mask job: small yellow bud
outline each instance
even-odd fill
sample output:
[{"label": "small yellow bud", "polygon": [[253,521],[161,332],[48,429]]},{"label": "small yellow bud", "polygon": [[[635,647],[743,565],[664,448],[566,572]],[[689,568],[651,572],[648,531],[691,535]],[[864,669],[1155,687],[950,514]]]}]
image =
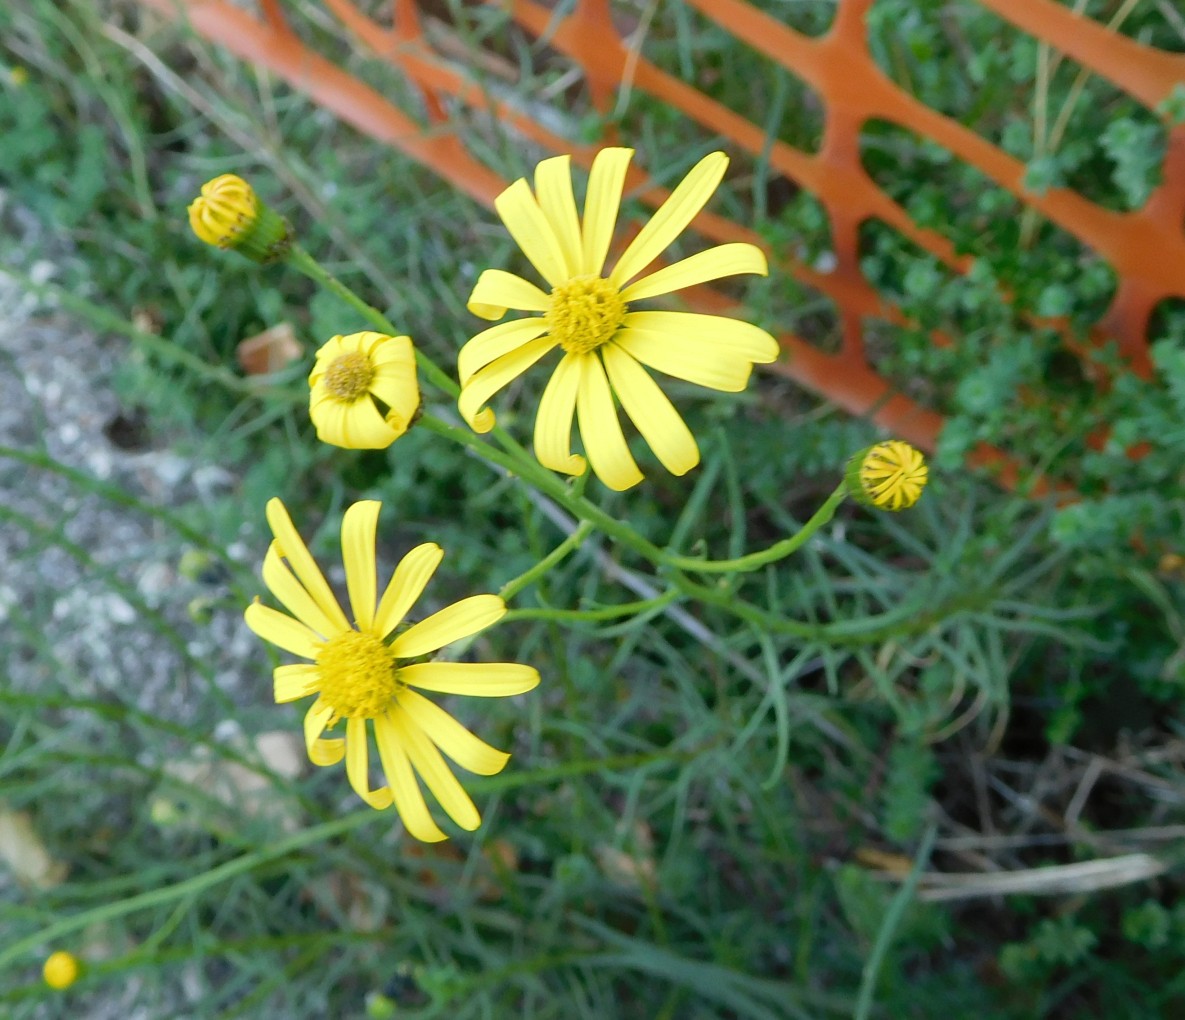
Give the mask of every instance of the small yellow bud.
[{"label": "small yellow bud", "polygon": [[47,985],[58,990],[63,990],[71,986],[77,979],[81,972],[81,964],[77,957],[66,951],[56,951],[46,959],[43,969],[43,976]]},{"label": "small yellow bud", "polygon": [[891,440],[870,447],[856,454],[849,460],[845,476],[849,493],[857,502],[884,510],[897,511],[911,507],[918,501],[928,480],[928,470],[922,453],[903,441]]},{"label": "small yellow bud", "polygon": [[17,65],[9,68],[9,79],[12,85],[18,88],[22,87],[28,83],[30,75],[28,70],[23,66]]},{"label": "small yellow bud", "polygon": [[232,174],[224,174],[202,185],[201,195],[188,206],[190,226],[197,237],[205,243],[224,249],[233,249],[260,263],[267,263],[281,257],[291,244],[291,234],[287,223],[258,198],[252,187],[240,177]]}]

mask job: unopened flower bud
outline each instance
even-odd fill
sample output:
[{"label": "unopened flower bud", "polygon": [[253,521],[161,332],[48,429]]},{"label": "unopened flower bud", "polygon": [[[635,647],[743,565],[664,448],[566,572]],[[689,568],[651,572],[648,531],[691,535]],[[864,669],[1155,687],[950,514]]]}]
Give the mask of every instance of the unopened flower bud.
[{"label": "unopened flower bud", "polygon": [[286,221],[261,201],[248,183],[236,175],[224,174],[202,185],[201,194],[188,208],[190,226],[197,237],[206,243],[224,249],[233,249],[261,264],[270,262],[282,257],[292,243],[291,231]]},{"label": "unopened flower bud", "polygon": [[81,964],[77,957],[67,951],[56,951],[47,958],[43,967],[43,976],[47,985],[56,990],[63,990],[74,984],[81,972]]},{"label": "unopened flower bud", "polygon": [[911,507],[918,501],[928,480],[928,470],[921,452],[903,441],[889,440],[872,446],[856,454],[849,460],[845,474],[845,479],[849,493],[857,502],[884,510],[897,511]]}]

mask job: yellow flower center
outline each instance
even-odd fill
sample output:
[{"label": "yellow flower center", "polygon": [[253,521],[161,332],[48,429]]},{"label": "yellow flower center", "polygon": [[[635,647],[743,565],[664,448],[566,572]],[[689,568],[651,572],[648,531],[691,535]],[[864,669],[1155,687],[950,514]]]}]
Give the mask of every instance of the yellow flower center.
[{"label": "yellow flower center", "polygon": [[566,352],[585,353],[595,350],[611,339],[622,323],[627,309],[618,289],[605,278],[591,276],[574,278],[552,289],[550,306],[544,316],[549,333],[559,341],[560,345]]},{"label": "yellow flower center", "polygon": [[328,367],[325,377],[325,387],[342,402],[353,402],[366,394],[374,378],[375,371],[368,358],[360,352],[351,352],[338,357]]},{"label": "yellow flower center", "polygon": [[330,726],[342,718],[375,718],[385,713],[401,684],[396,659],[389,646],[373,634],[350,630],[328,640],[315,661],[320,674],[320,696],[333,708]]}]

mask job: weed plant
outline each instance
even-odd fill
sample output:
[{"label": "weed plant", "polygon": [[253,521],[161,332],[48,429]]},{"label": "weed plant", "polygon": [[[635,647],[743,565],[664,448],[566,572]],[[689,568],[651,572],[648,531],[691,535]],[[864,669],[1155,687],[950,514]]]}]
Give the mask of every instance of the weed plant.
[{"label": "weed plant", "polygon": [[[27,815],[65,880],[36,891],[0,883],[0,1015],[22,1018],[123,1015],[211,1017],[706,1018],[1175,1016],[1181,1004],[1185,933],[1172,839],[1181,833],[1182,417],[1185,407],[1185,307],[1166,304],[1151,325],[1156,380],[1129,377],[1104,347],[1087,370],[1035,316],[1065,316],[1078,332],[1094,323],[1114,284],[1108,267],[931,144],[875,123],[865,134],[864,166],[919,222],[942,230],[976,261],[960,279],[875,224],[867,229],[864,271],[917,325],[880,329],[878,368],[950,416],[926,499],[901,518],[848,507],[791,561],[731,580],[732,592],[788,619],[851,622],[847,637],[809,638],[756,627],[708,605],[561,626],[547,611],[651,597],[641,562],[606,540],[588,540],[482,641],[484,657],[534,663],[545,679],[526,710],[493,704],[482,714],[491,741],[516,753],[510,771],[468,783],[486,817],[481,830],[439,847],[410,845],[391,816],[355,806],[336,771],[291,778],[267,763],[254,738],[299,726],[291,709],[271,705],[267,656],[233,637],[257,582],[265,500],[277,494],[316,530],[312,551],[326,562],[345,506],[362,497],[384,500],[383,558],[430,538],[448,549],[441,600],[496,588],[546,555],[563,537],[554,505],[419,429],[385,452],[336,451],[315,442],[303,401],[308,359],[261,381],[237,370],[238,341],[287,320],[309,353],[355,313],[299,275],[212,254],[189,235],[183,209],[203,181],[227,170],[248,177],[330,267],[445,365],[473,330],[463,302],[481,266],[505,264],[512,247],[490,215],[387,149],[362,139],[296,95],[134,5],[21,0],[0,10],[0,185],[53,239],[54,276],[42,283],[12,226],[0,258],[48,309],[124,341],[113,386],[147,444],[233,473],[235,485],[173,505],[54,459],[45,446],[2,450],[5,489],[51,475],[65,497],[29,514],[0,499],[0,525],[25,537],[10,573],[38,574],[56,556],[137,608],[138,626],[166,636],[178,657],[177,697],[145,703],[140,676],[104,686],[62,656],[49,599],[8,609],[4,652],[26,681],[0,685],[0,808]],[[1167,123],[1003,25],[978,4],[877,0],[869,19],[877,59],[895,80],[1028,162],[1032,190],[1068,183],[1116,210],[1138,206],[1155,182]],[[833,488],[846,456],[877,438],[870,427],[771,377],[746,394],[716,400],[675,392],[704,450],[704,465],[682,480],[660,475],[601,504],[652,541],[693,554],[735,556],[797,530]],[[650,19],[644,53],[737,110],[770,109],[769,131],[805,148],[817,143],[820,108],[796,81],[752,76],[744,47],[680,5],[620,6],[623,17]],[[922,871],[1014,871],[1140,851],[1161,864],[1156,881],[1068,896],[937,900]],[[69,506],[108,507],[154,529],[162,555],[194,577],[190,619],[140,597],[143,563],[98,561],[70,539]],[[718,207],[814,262],[830,244],[819,209],[757,162],[741,162]],[[717,143],[642,96],[623,94],[616,124],[670,183]],[[562,82],[563,67],[535,55],[496,8],[444,7],[447,30],[519,74],[523,96]],[[985,439],[1086,496],[1071,506],[1004,491],[961,467],[965,451]],[[756,317],[827,344],[835,321],[828,301],[776,276],[747,294]],[[1185,25],[1159,0],[1075,5],[1143,41],[1183,51]],[[358,55],[314,6],[295,5],[324,49],[393,98],[416,103],[395,74]],[[472,124],[472,146],[512,179],[538,157],[495,124]],[[63,993],[40,982],[40,960],[64,947],[88,960],[84,980]],[[812,33],[827,28],[833,4],[766,2],[763,8]],[[577,98],[563,113],[572,138],[597,126]],[[219,797],[212,775],[240,790],[262,781],[268,800]],[[530,421],[500,407],[500,424],[525,432]],[[934,347],[931,328],[959,337],[955,347]],[[1093,385],[1093,370],[1116,372],[1109,391]]]}]

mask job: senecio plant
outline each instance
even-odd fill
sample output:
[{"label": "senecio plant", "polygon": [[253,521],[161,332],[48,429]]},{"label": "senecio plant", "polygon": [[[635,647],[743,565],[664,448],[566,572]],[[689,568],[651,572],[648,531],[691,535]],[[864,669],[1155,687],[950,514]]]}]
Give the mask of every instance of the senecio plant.
[{"label": "senecio plant", "polygon": [[[344,762],[351,787],[372,808],[395,807],[410,835],[428,842],[447,838],[428,810],[421,781],[459,827],[476,830],[481,815],[444,759],[481,776],[499,773],[510,757],[471,733],[424,693],[493,697],[525,694],[540,682],[531,665],[445,661],[432,656],[496,623],[506,612],[506,601],[546,573],[596,529],[648,559],[668,579],[668,594],[622,610],[636,613],[682,596],[724,607],[758,624],[784,629],[793,624],[755,606],[735,604],[725,589],[695,581],[690,573],[745,573],[790,555],[831,518],[844,499],[896,512],[916,504],[927,481],[923,455],[903,441],[885,441],[854,455],[835,491],[800,531],[759,552],[726,561],[680,556],[658,547],[584,495],[589,472],[614,491],[627,490],[644,480],[618,419],[619,404],[664,468],[683,476],[701,460],[696,438],[647,369],[718,391],[744,391],[754,364],[773,363],[780,351],[775,337],[755,325],[729,317],[636,307],[647,300],[735,274],[768,274],[765,256],[751,243],[722,244],[649,273],[645,272],[703,209],[723,178],[729,159],[715,151],[696,165],[607,269],[632,149],[606,148],[592,161],[581,216],[575,199],[569,155],[546,159],[535,170],[534,187],[520,178],[495,200],[496,211],[543,284],[492,267],[481,274],[467,303],[471,313],[495,324],[474,335],[458,352],[457,383],[381,314],[325,271],[295,240],[290,228],[240,177],[227,174],[209,181],[189,208],[190,225],[201,240],[263,263],[284,261],[348,301],[375,329],[331,337],[318,351],[309,380],[309,413],[320,440],[347,449],[386,448],[416,425],[470,449],[565,507],[581,524],[562,544],[496,594],[475,594],[408,626],[405,620],[443,558],[441,547],[427,542],[407,552],[380,593],[376,563],[379,502],[357,501],[344,514],[341,537],[349,610],[339,602],[279,499],[268,501],[266,514],[274,539],[263,560],[262,580],[285,612],[254,602],[244,615],[255,634],[305,662],[278,666],[273,677],[277,704],[315,695],[303,722],[308,755],[316,766]],[[536,408],[532,455],[498,425],[489,401],[558,348],[560,354]],[[456,403],[467,430],[424,411],[419,375]],[[372,789],[369,748],[372,731],[386,785]],[[575,422],[584,454],[571,450]],[[501,322],[510,310],[525,314]]]}]

